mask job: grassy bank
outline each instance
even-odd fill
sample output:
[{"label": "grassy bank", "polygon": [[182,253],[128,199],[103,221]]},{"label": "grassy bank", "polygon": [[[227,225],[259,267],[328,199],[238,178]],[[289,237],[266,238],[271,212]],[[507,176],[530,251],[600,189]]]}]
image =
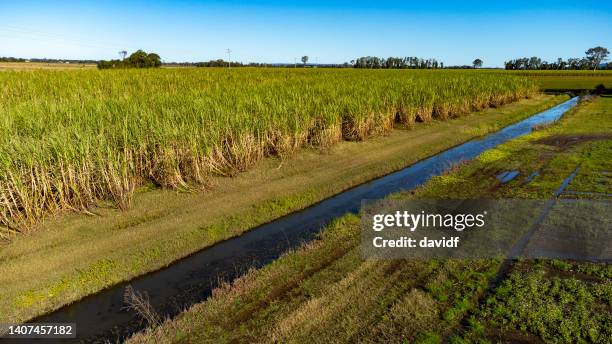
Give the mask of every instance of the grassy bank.
[{"label": "grassy bank", "polygon": [[[217,290],[209,300],[194,306],[175,319],[131,339],[130,343],[274,342],[351,343],[398,342],[431,343],[482,343],[517,340],[530,343],[583,342],[608,343],[610,337],[612,272],[609,264],[580,263],[551,260],[541,262],[527,260],[514,265],[507,278],[493,291],[487,291],[488,282],[495,275],[500,262],[493,260],[457,260],[420,262],[406,261],[362,261],[359,251],[360,218],[351,215],[339,219],[321,234],[320,239]],[[605,188],[604,192],[611,193],[610,184],[601,185],[601,171],[612,171],[609,158],[612,147],[612,98],[599,98],[582,104],[556,124],[486,152],[472,162],[459,167],[450,173],[433,179],[418,190],[392,196],[398,198],[521,198],[550,198],[553,192],[579,163],[582,167],[568,189],[575,191],[593,191],[594,187]],[[520,171],[520,177],[503,185],[495,178],[498,173],[512,169]],[[535,170],[540,174],[527,184],[522,180]]]},{"label": "grassy bank", "polygon": [[173,189],[196,188],[207,185],[213,175],[234,175],[249,168],[266,156],[289,156],[298,149],[307,146],[327,148],[342,140],[360,140],[389,132],[395,124],[412,125],[417,121],[445,120],[492,106],[497,106],[534,95],[537,89],[530,80],[519,76],[466,72],[369,70],[219,69],[184,69],[142,70],[5,72],[0,77],[0,222],[15,231],[22,231],[46,214],[66,210],[86,210],[100,200],[108,200],[125,209],[130,204],[135,188],[150,183]]},{"label": "grassy bank", "polygon": [[262,160],[252,169],[233,178],[216,177],[211,179],[208,192],[182,193],[161,189],[137,191],[132,208],[120,212],[113,207],[98,207],[90,210],[99,216],[71,214],[47,221],[30,234],[17,236],[7,245],[0,247],[0,321],[23,321],[116,283],[168,265],[175,260],[221,240],[240,234],[252,227],[307,206],[357,184],[399,169],[454,145],[495,130],[566,100],[566,96],[539,96],[495,109],[489,109],[451,120],[416,124],[409,130],[397,129],[385,136],[362,142],[342,142],[327,150],[305,149],[288,159],[270,158]]}]

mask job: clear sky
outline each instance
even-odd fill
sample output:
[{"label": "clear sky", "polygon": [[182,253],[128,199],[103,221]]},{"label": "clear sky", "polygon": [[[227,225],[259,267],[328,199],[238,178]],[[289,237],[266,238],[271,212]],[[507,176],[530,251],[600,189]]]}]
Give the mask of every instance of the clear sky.
[{"label": "clear sky", "polygon": [[502,66],[505,60],[525,56],[539,56],[549,61],[557,58],[582,57],[586,49],[600,44],[612,51],[612,0],[592,1],[524,1],[520,0],[492,1],[335,1],[254,1],[43,1],[0,0],[0,56],[88,59],[103,59],[118,58],[117,52],[124,49],[130,52],[140,49],[157,52],[164,61],[206,61],[211,59],[226,58],[225,49],[232,49],[232,59],[244,62],[292,62],[296,56],[308,55],[313,63],[343,63],[361,55],[436,57],[447,65],[470,64],[475,57],[481,58],[486,66]]}]

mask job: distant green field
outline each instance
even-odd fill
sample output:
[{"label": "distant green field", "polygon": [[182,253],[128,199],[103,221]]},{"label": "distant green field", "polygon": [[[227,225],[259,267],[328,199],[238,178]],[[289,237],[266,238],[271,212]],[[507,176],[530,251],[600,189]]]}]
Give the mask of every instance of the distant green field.
[{"label": "distant green field", "polygon": [[554,90],[577,89],[593,89],[598,85],[602,84],[607,88],[612,88],[612,75],[608,76],[538,76],[534,78],[543,90]]},{"label": "distant green field", "polygon": [[543,90],[580,90],[593,89],[602,83],[606,88],[612,88],[612,71],[605,70],[605,71],[597,70],[599,71],[582,71],[510,71],[506,73],[527,76],[535,79]]}]

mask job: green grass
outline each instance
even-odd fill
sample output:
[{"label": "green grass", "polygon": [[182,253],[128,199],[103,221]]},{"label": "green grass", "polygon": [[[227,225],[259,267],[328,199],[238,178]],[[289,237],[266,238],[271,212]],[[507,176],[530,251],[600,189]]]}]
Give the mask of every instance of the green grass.
[{"label": "green grass", "polygon": [[[547,199],[558,187],[560,182],[580,164],[581,172],[572,183],[570,190],[579,191],[603,191],[596,188],[607,186],[596,185],[590,176],[596,175],[601,171],[612,170],[612,164],[609,159],[612,141],[612,124],[609,119],[612,106],[612,97],[602,97],[594,101],[585,103],[562,119],[558,124],[523,137],[483,153],[475,161],[452,173],[434,178],[424,191],[426,197],[470,198],[480,194],[485,189],[489,195],[498,198],[524,198]],[[506,187],[498,188],[497,174],[509,170],[518,170],[521,176],[510,182]],[[538,170],[540,175],[527,185],[520,185],[525,178]],[[564,139],[561,144],[557,143],[559,139]],[[570,144],[563,144],[566,140]],[[550,137],[557,138],[545,140]]]},{"label": "green grass", "polygon": [[[175,260],[221,240],[238,235],[255,226],[304,207],[355,185],[407,166],[419,160],[472,138],[493,131],[566,100],[568,96],[538,96],[534,98],[467,115],[448,121],[437,121],[416,124],[409,130],[394,130],[387,135],[362,142],[342,142],[326,150],[304,149],[290,158],[266,158],[251,169],[232,178],[214,177],[205,192],[176,192],[147,186],[135,194],[132,206],[128,210],[119,211],[111,207],[90,208],[97,216],[74,213],[47,220],[29,235],[16,235],[8,245],[0,246],[0,312],[0,321],[14,322],[26,320],[109,286],[170,264]],[[104,266],[104,279],[91,278],[89,271],[96,271]]]},{"label": "green grass", "polygon": [[473,321],[488,330],[484,331],[473,326],[463,337],[472,342],[487,335],[492,339],[503,339],[509,336],[519,334],[527,338],[537,338],[547,343],[608,343],[612,335],[612,295],[611,270],[608,265],[566,263],[580,270],[586,266],[594,273],[608,276],[604,278],[599,278],[586,274],[579,274],[572,271],[563,275],[554,267],[563,261],[547,261],[538,263],[526,262],[520,263],[503,283],[485,300],[483,308],[476,313]]},{"label": "green grass", "polygon": [[533,78],[543,90],[593,90],[599,85],[603,85],[608,89],[612,89],[612,75],[607,76],[538,76]]},{"label": "green grass", "polygon": [[50,212],[67,209],[85,210],[100,200],[110,200],[123,209],[129,207],[135,188],[150,182],[167,188],[184,189],[206,185],[212,175],[232,175],[248,169],[265,156],[287,156],[304,146],[328,147],[341,140],[360,140],[389,132],[396,121],[410,126],[418,120],[428,122],[433,118],[442,120],[534,95],[536,87],[529,79],[517,76],[453,71],[396,71],[257,69],[245,68],[236,70],[212,69],[113,70],[2,72],[0,78],[0,222],[18,232]]},{"label": "green grass", "polygon": [[[527,340],[538,340],[548,343],[610,343],[612,319],[612,270],[609,264],[599,264],[572,262],[557,260],[533,261],[527,260],[519,263],[512,273],[485,301],[483,307],[475,312],[472,320],[487,330],[483,331],[473,328],[457,337],[469,342],[489,340],[507,340],[518,337]],[[461,181],[472,181],[471,187],[491,190],[495,188],[494,174],[503,169],[519,169],[523,177],[536,170],[541,174],[525,187],[520,185],[522,178],[511,182],[506,187],[490,192],[494,197],[515,198],[548,198],[564,178],[580,164],[580,171],[567,190],[574,191],[611,193],[610,183],[602,183],[601,171],[610,171],[612,167],[609,157],[612,152],[612,97],[602,97],[593,101],[588,101],[561,120],[559,124],[534,133],[520,140],[516,140],[486,154],[500,159],[479,159],[456,173],[456,182],[444,184],[433,182],[439,186],[430,190],[429,196],[451,193],[453,197],[464,197],[466,193],[454,192]],[[574,198],[597,198],[596,194],[571,197]]]},{"label": "green grass", "polygon": [[591,70],[563,71],[549,70],[551,71],[506,71],[506,73],[528,77],[537,83],[542,90],[548,90],[552,91],[559,90],[563,91],[570,90],[592,90],[599,85],[603,85],[608,89],[612,89],[612,71],[606,70],[599,70],[595,71]]},{"label": "green grass", "polygon": [[[348,215],[339,219],[322,233],[320,239],[284,256],[260,270],[252,271],[232,284],[223,286],[208,300],[194,306],[175,319],[131,339],[130,343],[190,343],[213,342],[354,343],[390,342],[405,343],[486,343],[495,338],[506,338],[510,335],[547,342],[608,342],[611,328],[610,269],[607,265],[553,261],[522,261],[491,295],[484,295],[488,282],[495,274],[500,262],[495,260],[363,261],[359,255],[360,221],[358,216]],[[439,178],[435,178],[417,191],[392,196],[399,198],[533,197],[549,198],[552,192],[580,161],[586,167],[576,178],[603,168],[610,170],[610,162],[601,151],[610,151],[611,140],[603,138],[577,142],[569,147],[549,146],[540,140],[556,136],[612,132],[611,98],[600,98],[580,105],[557,124],[505,144]],[[543,173],[531,183],[523,187],[514,181],[501,186],[495,177],[497,171],[513,164],[524,173],[537,166]],[[567,276],[548,275],[541,273],[546,269],[563,271]]]}]

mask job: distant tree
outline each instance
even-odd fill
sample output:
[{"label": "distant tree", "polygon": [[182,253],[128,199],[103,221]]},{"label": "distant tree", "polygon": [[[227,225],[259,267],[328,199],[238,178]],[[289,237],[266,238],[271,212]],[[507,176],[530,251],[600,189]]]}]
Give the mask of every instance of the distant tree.
[{"label": "distant tree", "polygon": [[562,58],[558,58],[556,62],[547,62],[536,56],[528,58],[524,57],[511,60],[504,62],[505,69],[510,70],[549,70],[556,69],[563,70],[567,69],[574,70],[579,70],[596,69],[604,62],[605,62],[609,54],[608,50],[602,47],[597,47],[587,50],[585,58],[568,58],[565,62]]},{"label": "distant tree", "polygon": [[98,70],[99,69],[104,69],[119,68],[119,67],[122,63],[122,61],[118,60],[102,60],[97,63]]},{"label": "distant tree", "polygon": [[564,62],[562,58],[558,58],[557,61],[557,69],[565,69],[566,65],[567,65],[565,61]]},{"label": "distant tree", "polygon": [[[226,61],[222,59],[218,59],[216,60],[211,60],[207,62],[198,62],[194,64],[197,67],[227,67],[229,63],[230,65],[231,63],[231,67],[242,67],[245,65],[240,62],[234,61],[232,62]],[[266,67],[271,66],[267,64],[253,63],[248,64],[251,66],[258,67]]]},{"label": "distant tree", "polygon": [[98,69],[119,68],[145,68],[160,67],[162,63],[159,55],[155,53],[147,53],[142,50],[138,50],[123,60],[98,61]]},{"label": "distant tree", "polygon": [[26,59],[21,58],[9,57],[0,57],[0,62],[26,62]]},{"label": "distant tree", "polygon": [[480,59],[478,58],[474,60],[472,64],[473,64],[474,68],[478,68],[482,67],[483,63],[484,62]]},{"label": "distant tree", "polygon": [[609,51],[606,48],[599,46],[592,48],[589,49],[585,52],[587,60],[590,62],[594,70],[598,68],[601,63],[606,60],[608,55],[609,55]]},{"label": "distant tree", "polygon": [[148,67],[149,63],[148,60],[148,54],[142,50],[137,50],[137,51],[133,53],[127,58],[127,62],[132,66],[136,68],[144,68]]},{"label": "distant tree", "polygon": [[533,69],[531,70],[539,69],[542,64],[542,60],[538,57],[534,56],[534,57],[529,58],[528,64],[528,68],[526,69]]},{"label": "distant tree", "polygon": [[301,59],[301,60],[305,67],[309,59],[309,57],[305,55],[306,56],[302,56]]},{"label": "distant tree", "polygon": [[579,61],[579,59],[575,58],[569,58],[567,61],[568,67],[571,69],[578,69]]},{"label": "distant tree", "polygon": [[406,65],[405,60],[404,58],[394,57],[390,57],[386,59],[385,59],[383,64],[385,68],[391,69],[395,69],[404,68]]},{"label": "distant tree", "polygon": [[158,54],[154,53],[150,53],[148,54],[147,55],[147,67],[160,67],[162,63],[161,61],[161,57]]},{"label": "distant tree", "polygon": [[579,63],[579,69],[584,70],[588,70],[592,68],[595,68],[593,61],[588,59],[587,57],[583,58],[582,58]]},{"label": "distant tree", "polygon": [[414,69],[431,69],[444,68],[443,63],[433,58],[425,59],[414,57],[395,57],[381,58],[374,56],[364,56],[350,61],[354,68],[383,69],[403,69],[407,68]]},{"label": "distant tree", "polygon": [[118,53],[122,61],[126,59],[125,58],[127,55],[127,51],[123,50],[121,51],[118,52]]}]

